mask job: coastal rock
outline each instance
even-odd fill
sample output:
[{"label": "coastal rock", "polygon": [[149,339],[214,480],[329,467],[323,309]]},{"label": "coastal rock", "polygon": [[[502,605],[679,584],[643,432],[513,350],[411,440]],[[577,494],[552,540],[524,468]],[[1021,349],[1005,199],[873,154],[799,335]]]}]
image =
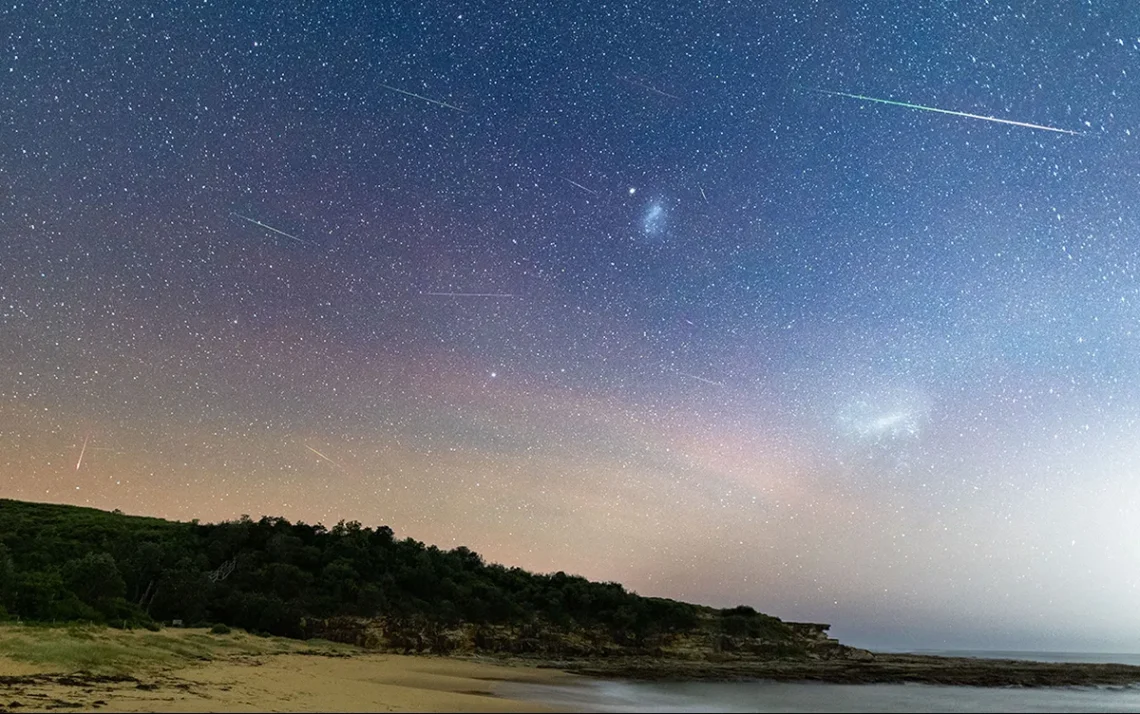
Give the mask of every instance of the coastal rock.
[{"label": "coastal rock", "polygon": [[836,641],[829,637],[827,634],[831,624],[798,622],[785,622],[785,624],[793,636],[810,641]]},{"label": "coastal rock", "polygon": [[1134,686],[1140,682],[1140,667],[1117,664],[1066,663],[943,657],[924,655],[878,653],[870,660],[842,659],[697,662],[672,659],[624,658],[561,663],[558,668],[590,676],[651,681],[687,681],[699,680],[722,681],[748,680],[803,681],[854,684],[918,683],[959,686],[1000,687]]},{"label": "coastal rock", "polygon": [[870,661],[875,659],[874,654],[867,650],[843,645],[833,640],[829,640],[826,644],[822,645],[814,650],[820,660]]},{"label": "coastal rock", "polygon": [[845,659],[860,662],[869,662],[875,660],[875,656],[871,651],[863,649],[851,647],[847,647],[846,650]]}]

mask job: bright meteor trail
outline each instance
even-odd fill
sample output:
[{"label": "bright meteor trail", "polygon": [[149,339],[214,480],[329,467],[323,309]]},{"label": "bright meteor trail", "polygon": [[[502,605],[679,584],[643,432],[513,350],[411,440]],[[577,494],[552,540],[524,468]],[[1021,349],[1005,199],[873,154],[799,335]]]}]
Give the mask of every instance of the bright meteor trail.
[{"label": "bright meteor trail", "polygon": [[311,245],[309,242],[263,223],[257,220],[233,211],[232,215],[236,217],[278,234],[302,244]]},{"label": "bright meteor trail", "polygon": [[449,103],[437,100],[418,94],[404,90],[388,85],[382,83],[378,83],[380,87],[402,94],[422,100],[439,106],[466,113],[467,110]]},{"label": "bright meteor trail", "polygon": [[322,459],[330,463],[339,468],[343,469],[344,467],[337,462],[333,460],[319,451],[308,445],[304,444],[305,448],[306,448],[318,456]]},{"label": "bright meteor trail", "polygon": [[934,112],[962,117],[978,119],[1005,124],[1078,136],[1083,135],[1082,132],[1011,120],[920,105],[846,93],[809,88],[810,91],[833,96],[838,96],[879,103]]},{"label": "bright meteor trail", "polygon": [[89,437],[85,437],[81,451],[76,466],[76,472],[80,469],[87,446]]}]

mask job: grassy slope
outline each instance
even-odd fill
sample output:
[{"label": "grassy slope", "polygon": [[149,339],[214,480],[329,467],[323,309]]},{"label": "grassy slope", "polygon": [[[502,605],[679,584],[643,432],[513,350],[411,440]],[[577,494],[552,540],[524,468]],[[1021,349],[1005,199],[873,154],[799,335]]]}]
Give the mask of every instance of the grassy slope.
[{"label": "grassy slope", "polygon": [[232,657],[296,653],[333,655],[359,652],[356,647],[317,640],[301,641],[284,638],[254,636],[238,629],[227,635],[216,635],[203,628],[167,629],[156,633],[143,630],[121,630],[94,625],[76,625],[55,627],[0,624],[0,657],[33,666],[44,671],[87,672],[94,674],[117,675],[131,674],[141,667],[174,667]]}]

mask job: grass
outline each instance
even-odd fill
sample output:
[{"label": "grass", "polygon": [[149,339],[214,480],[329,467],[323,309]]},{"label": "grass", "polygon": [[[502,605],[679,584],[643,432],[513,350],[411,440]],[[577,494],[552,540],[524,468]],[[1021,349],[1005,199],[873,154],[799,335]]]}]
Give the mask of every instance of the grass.
[{"label": "grass", "polygon": [[224,636],[210,634],[206,628],[168,629],[158,632],[120,630],[92,625],[75,625],[64,627],[46,627],[0,624],[0,657],[38,666],[56,672],[79,672],[125,675],[142,668],[187,666],[199,662],[231,657],[282,654],[305,651],[333,654],[350,654],[358,651],[356,647],[317,640],[303,641],[274,637],[256,637],[238,629]]}]

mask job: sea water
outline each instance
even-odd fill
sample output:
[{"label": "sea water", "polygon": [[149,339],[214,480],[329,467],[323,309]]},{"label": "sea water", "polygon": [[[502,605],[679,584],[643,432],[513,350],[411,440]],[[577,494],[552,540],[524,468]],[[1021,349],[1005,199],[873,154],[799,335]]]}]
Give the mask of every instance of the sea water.
[{"label": "sea water", "polygon": [[[1140,712],[1140,687],[989,688],[914,684],[865,684],[861,685],[759,681],[751,682],[680,682],[676,683],[586,680],[571,685],[557,686],[510,684],[497,691],[503,696],[544,703],[564,710],[604,712],[1050,712]],[[1046,661],[1140,663],[1139,655],[1068,653],[928,651],[923,654]]]}]

